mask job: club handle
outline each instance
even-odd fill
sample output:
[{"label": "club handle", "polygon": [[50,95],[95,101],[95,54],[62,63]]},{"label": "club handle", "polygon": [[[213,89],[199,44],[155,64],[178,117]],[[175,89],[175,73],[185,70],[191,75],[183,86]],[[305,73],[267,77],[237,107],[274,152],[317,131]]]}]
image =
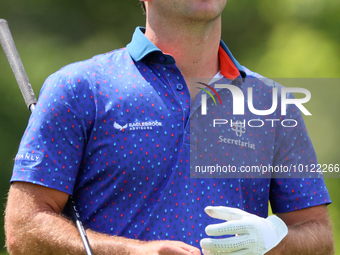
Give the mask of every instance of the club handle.
[{"label": "club handle", "polygon": [[69,198],[68,203],[69,209],[71,213],[79,232],[85,248],[86,252],[87,255],[92,255],[93,253],[89,244],[85,230],[80,219],[80,216],[77,209],[76,204],[74,200],[72,195],[70,195]]},{"label": "club handle", "polygon": [[32,104],[35,104],[37,101],[33,90],[19,55],[13,39],[8,25],[7,21],[3,19],[0,19],[0,42],[3,49],[11,67],[16,79],[27,106],[30,110]]}]

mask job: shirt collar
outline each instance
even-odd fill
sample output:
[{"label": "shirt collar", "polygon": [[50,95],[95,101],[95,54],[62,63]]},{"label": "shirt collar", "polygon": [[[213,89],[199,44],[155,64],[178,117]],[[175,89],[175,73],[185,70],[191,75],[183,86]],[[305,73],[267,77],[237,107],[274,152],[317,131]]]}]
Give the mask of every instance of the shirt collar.
[{"label": "shirt collar", "polygon": [[[144,35],[146,29],[142,27],[137,27],[132,37],[131,42],[127,45],[127,49],[132,58],[136,61],[140,61],[146,57],[147,57],[152,61],[157,63],[166,64],[175,64],[175,59],[171,55],[165,54],[158,48]],[[233,56],[228,48],[221,39],[219,51],[220,65],[221,74],[226,78],[233,80],[239,77],[246,78],[246,74],[243,68]]]}]

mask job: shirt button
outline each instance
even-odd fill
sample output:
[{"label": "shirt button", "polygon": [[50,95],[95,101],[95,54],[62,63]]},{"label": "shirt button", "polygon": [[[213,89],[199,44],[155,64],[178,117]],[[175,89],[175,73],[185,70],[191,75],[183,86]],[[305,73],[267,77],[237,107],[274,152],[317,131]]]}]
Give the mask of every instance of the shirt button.
[{"label": "shirt button", "polygon": [[181,84],[177,84],[176,87],[176,89],[180,91],[181,90],[185,87]]},{"label": "shirt button", "polygon": [[164,56],[162,54],[159,58],[160,61],[163,62],[166,60]]}]

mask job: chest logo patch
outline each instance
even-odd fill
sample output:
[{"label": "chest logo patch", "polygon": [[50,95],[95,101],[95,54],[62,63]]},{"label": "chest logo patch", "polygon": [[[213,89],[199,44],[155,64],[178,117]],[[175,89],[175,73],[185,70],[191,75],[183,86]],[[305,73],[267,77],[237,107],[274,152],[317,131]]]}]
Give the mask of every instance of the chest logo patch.
[{"label": "chest logo patch", "polygon": [[113,125],[115,129],[117,129],[121,131],[124,129],[126,129],[128,126],[128,124],[127,124],[123,126],[122,126],[116,122],[114,122],[114,125]]},{"label": "chest logo patch", "polygon": [[245,123],[243,123],[240,121],[235,121],[237,122],[233,123],[234,124],[231,129],[234,131],[235,131],[236,135],[239,137],[241,137],[246,131]]},{"label": "chest logo patch", "polygon": [[153,130],[151,129],[162,127],[162,122],[154,121],[149,121],[143,122],[135,121],[137,122],[128,123],[124,125],[121,125],[116,122],[113,123],[114,128],[120,130],[120,131],[131,130],[129,131],[136,130]]}]

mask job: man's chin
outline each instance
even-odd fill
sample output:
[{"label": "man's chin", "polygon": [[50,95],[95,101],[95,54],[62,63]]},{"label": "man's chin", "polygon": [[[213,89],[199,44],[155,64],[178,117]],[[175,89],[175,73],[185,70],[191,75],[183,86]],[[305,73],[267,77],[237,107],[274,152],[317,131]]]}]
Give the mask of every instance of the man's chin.
[{"label": "man's chin", "polygon": [[225,3],[216,3],[216,1],[212,2],[213,1],[205,1],[205,2],[197,4],[191,11],[192,12],[188,15],[190,16],[194,19],[199,20],[207,20],[205,21],[213,20],[217,19],[221,14],[224,9],[225,5]]}]

